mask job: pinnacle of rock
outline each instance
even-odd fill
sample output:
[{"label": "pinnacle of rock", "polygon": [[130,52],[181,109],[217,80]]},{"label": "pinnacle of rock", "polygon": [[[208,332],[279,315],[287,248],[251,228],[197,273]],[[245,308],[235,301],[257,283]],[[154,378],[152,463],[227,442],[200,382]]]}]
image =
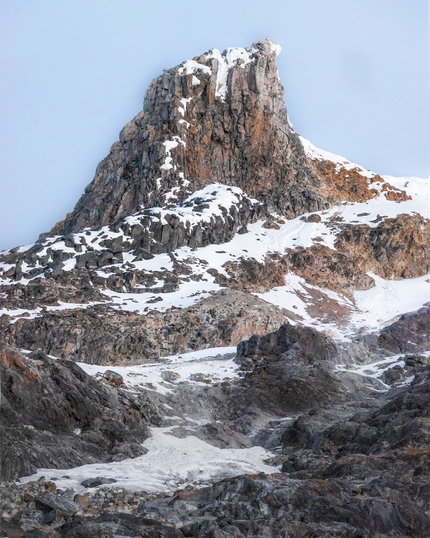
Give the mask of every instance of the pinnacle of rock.
[{"label": "pinnacle of rock", "polygon": [[114,223],[142,208],[164,206],[173,199],[165,195],[175,189],[174,200],[181,201],[191,192],[208,184],[219,183],[239,187],[263,204],[267,210],[274,209],[290,218],[302,212],[321,209],[331,204],[332,196],[321,196],[321,183],[308,163],[298,136],[289,124],[283,97],[283,90],[276,67],[276,58],[281,48],[267,38],[247,48],[230,48],[222,53],[215,49],[166,71],[151,83],[145,97],[143,110],[122,129],[119,141],[114,143],[108,156],[99,164],[94,178],[72,212],[51,231],[56,234],[80,231],[87,227],[95,227]]}]

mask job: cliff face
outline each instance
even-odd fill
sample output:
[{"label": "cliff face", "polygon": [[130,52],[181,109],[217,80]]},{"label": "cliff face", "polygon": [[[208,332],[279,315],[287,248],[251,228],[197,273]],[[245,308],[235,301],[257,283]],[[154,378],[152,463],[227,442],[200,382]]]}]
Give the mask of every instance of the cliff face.
[{"label": "cliff face", "polygon": [[52,234],[64,234],[114,223],[143,208],[167,206],[173,202],[183,201],[187,194],[217,182],[238,187],[262,203],[267,211],[276,211],[290,218],[306,212],[325,209],[349,191],[348,199],[368,199],[375,195],[367,188],[367,179],[358,172],[350,182],[359,183],[353,188],[341,188],[343,182],[340,172],[311,162],[305,154],[302,143],[288,121],[283,92],[276,66],[276,57],[281,48],[268,40],[263,40],[245,49],[228,49],[222,54],[215,49],[166,71],[152,83],[146,94],[143,110],[121,130],[119,141],[113,144],[109,154],[98,166],[94,180],[88,186],[72,213],[53,228]]},{"label": "cliff face", "polygon": [[95,177],[71,214],[53,229],[53,233],[68,233],[112,223],[145,207],[162,206],[166,203],[166,193],[176,187],[176,198],[182,200],[187,189],[192,192],[208,184],[219,182],[243,188],[250,195],[290,215],[309,210],[322,209],[324,202],[318,194],[319,181],[306,165],[306,159],[298,137],[289,125],[283,98],[283,88],[279,80],[276,67],[276,57],[280,48],[268,40],[264,40],[246,49],[229,49],[222,54],[216,49],[166,71],[152,83],[146,94],[143,109],[120,133],[120,141],[113,144],[109,155],[99,164]]}]

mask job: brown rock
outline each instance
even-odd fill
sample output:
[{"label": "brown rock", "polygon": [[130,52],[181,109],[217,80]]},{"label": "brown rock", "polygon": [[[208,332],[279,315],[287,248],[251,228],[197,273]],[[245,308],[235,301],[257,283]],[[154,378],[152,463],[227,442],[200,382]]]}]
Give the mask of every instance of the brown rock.
[{"label": "brown rock", "polygon": [[114,371],[110,370],[106,370],[103,375],[103,379],[107,381],[110,384],[114,386],[119,386],[123,384],[123,377],[118,373]]},{"label": "brown rock", "polygon": [[385,182],[382,187],[382,190],[386,199],[390,201],[401,202],[406,201],[412,198],[406,194],[406,192],[393,186],[387,182]]},{"label": "brown rock", "polygon": [[262,293],[276,287],[285,285],[285,277],[289,271],[302,277],[309,283],[316,286],[346,293],[356,289],[361,290],[370,288],[374,286],[374,280],[355,266],[354,262],[345,255],[322,245],[315,245],[308,248],[300,247],[288,250],[284,256],[276,253],[267,255],[263,264],[252,258],[243,258],[236,262],[228,262],[222,266],[229,275],[229,279],[218,278],[220,284],[227,286],[233,289],[238,289],[253,293],[255,292]]},{"label": "brown rock", "polygon": [[283,323],[285,318],[280,309],[262,300],[239,291],[223,290],[186,309],[172,308],[165,312],[152,311],[145,315],[115,311],[103,306],[90,307],[84,310],[68,310],[57,312],[47,312],[44,316],[31,319],[20,319],[10,326],[7,319],[0,320],[0,332],[8,343],[27,349],[43,349],[48,353],[58,357],[96,364],[119,364],[152,361],[158,357],[207,348],[237,345],[240,341],[254,334],[273,330]]},{"label": "brown rock", "polygon": [[430,270],[430,220],[426,219],[419,215],[412,215],[402,214],[394,218],[382,220],[376,227],[372,228],[366,224],[356,225],[349,224],[344,226],[335,243],[336,250],[347,256],[358,269],[365,272],[372,271],[382,277],[390,279],[415,278],[427,274]]},{"label": "brown rock", "polygon": [[[337,201],[364,202],[378,195],[377,190],[369,187],[369,180],[356,168],[350,170],[331,161],[320,159],[309,159],[310,164],[314,172],[322,181],[322,186],[331,197]],[[378,175],[372,181],[384,181]]]}]

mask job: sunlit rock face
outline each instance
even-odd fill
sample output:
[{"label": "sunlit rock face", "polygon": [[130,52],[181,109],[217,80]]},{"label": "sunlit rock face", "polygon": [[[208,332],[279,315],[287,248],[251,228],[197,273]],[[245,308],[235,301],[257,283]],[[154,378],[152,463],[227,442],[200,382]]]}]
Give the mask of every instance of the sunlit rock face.
[{"label": "sunlit rock face", "polygon": [[146,95],[143,110],[120,132],[120,140],[113,144],[110,153],[98,166],[95,178],[88,186],[72,213],[54,227],[52,233],[61,234],[79,231],[88,226],[95,227],[113,223],[143,208],[167,205],[175,201],[183,201],[187,194],[210,184],[218,183],[239,187],[262,204],[267,211],[276,211],[290,218],[305,212],[321,210],[341,199],[354,201],[372,198],[376,193],[369,188],[368,180],[357,168],[349,172],[330,163],[312,160],[305,153],[301,140],[288,121],[283,92],[276,66],[276,58],[281,49],[269,40],[263,40],[245,49],[228,49],[222,53],[215,49],[166,71],[151,83]]},{"label": "sunlit rock face", "polygon": [[[166,71],[150,84],[142,111],[123,128],[109,155],[98,165],[96,175],[70,215],[32,245],[14,248],[0,256],[1,291],[4,307],[0,312],[0,332],[5,343],[31,350],[40,348],[57,356],[94,363],[134,362],[202,348],[234,345],[256,333],[263,334],[276,329],[286,320],[344,334],[366,325],[377,329],[400,314],[423,306],[429,259],[430,231],[425,182],[412,178],[383,178],[344,158],[319,149],[296,133],[288,119],[275,61],[281,47],[266,39],[245,48],[215,49]],[[421,277],[415,302],[402,281]],[[398,285],[384,283],[384,279],[400,281]]]}]

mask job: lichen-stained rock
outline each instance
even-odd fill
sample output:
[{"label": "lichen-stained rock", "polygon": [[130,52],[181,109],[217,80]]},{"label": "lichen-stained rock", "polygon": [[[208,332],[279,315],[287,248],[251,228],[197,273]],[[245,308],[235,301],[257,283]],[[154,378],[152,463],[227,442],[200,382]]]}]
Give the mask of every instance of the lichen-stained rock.
[{"label": "lichen-stained rock", "polygon": [[286,320],[281,310],[265,301],[239,291],[222,290],[185,309],[172,308],[164,312],[154,310],[145,315],[111,310],[104,306],[56,312],[47,312],[42,316],[31,319],[20,319],[10,325],[6,316],[0,319],[0,333],[4,341],[11,345],[30,350],[42,349],[47,353],[60,357],[93,364],[122,364],[152,361],[161,356],[214,347],[232,346],[256,333],[261,334],[279,327]]},{"label": "lichen-stained rock", "polygon": [[114,461],[143,454],[142,442],[149,436],[148,425],[159,423],[160,417],[156,406],[146,394],[131,395],[124,391],[112,389],[91,377],[72,361],[55,360],[40,352],[33,352],[26,357],[13,348],[2,346],[0,352],[1,405],[0,418],[2,451],[0,466],[0,479],[11,480],[19,476],[32,474],[39,467],[64,468],[98,462]]},{"label": "lichen-stained rock", "polygon": [[259,262],[252,258],[242,258],[238,261],[225,263],[224,267],[230,278],[226,279],[223,275],[217,275],[217,281],[221,284],[234,289],[238,289],[250,292],[264,292],[276,287],[285,285],[285,276],[290,272],[302,277],[310,284],[324,288],[347,293],[353,290],[366,290],[374,286],[374,279],[356,267],[355,263],[345,255],[323,245],[314,245],[308,248],[300,247],[287,250],[285,254],[273,253],[266,256],[264,262]]},{"label": "lichen-stained rock", "polygon": [[277,286],[285,286],[285,276],[288,272],[289,268],[288,263],[281,256],[273,257],[269,255],[265,258],[264,262],[259,262],[253,258],[241,258],[237,261],[230,261],[225,263],[223,267],[230,278],[227,278],[221,274],[214,275],[219,284],[227,286],[232,289],[242,290],[251,293],[263,293]]},{"label": "lichen-stained rock", "polygon": [[402,214],[394,218],[388,218],[382,221],[375,227],[371,227],[365,224],[355,225],[347,224],[336,238],[335,247],[338,251],[346,255],[362,272],[371,271],[384,278],[390,279],[415,278],[427,274],[430,270],[430,257],[429,253],[430,235],[430,220],[419,215]]},{"label": "lichen-stained rock", "polygon": [[374,279],[361,270],[356,266],[355,261],[349,258],[344,254],[323,245],[314,245],[308,248],[301,247],[289,250],[288,254],[284,256],[289,262],[289,270],[302,277],[312,285],[337,291],[345,292],[349,292],[353,290],[366,290],[372,288],[375,284]]},{"label": "lichen-stained rock", "polygon": [[[348,169],[329,160],[323,159],[311,159],[310,163],[316,175],[323,180],[328,189],[336,200],[355,202],[364,202],[378,196],[378,192],[375,188],[369,187],[369,182],[367,177],[360,172],[359,168]],[[372,179],[372,183],[376,180],[384,181],[379,175]]]}]

